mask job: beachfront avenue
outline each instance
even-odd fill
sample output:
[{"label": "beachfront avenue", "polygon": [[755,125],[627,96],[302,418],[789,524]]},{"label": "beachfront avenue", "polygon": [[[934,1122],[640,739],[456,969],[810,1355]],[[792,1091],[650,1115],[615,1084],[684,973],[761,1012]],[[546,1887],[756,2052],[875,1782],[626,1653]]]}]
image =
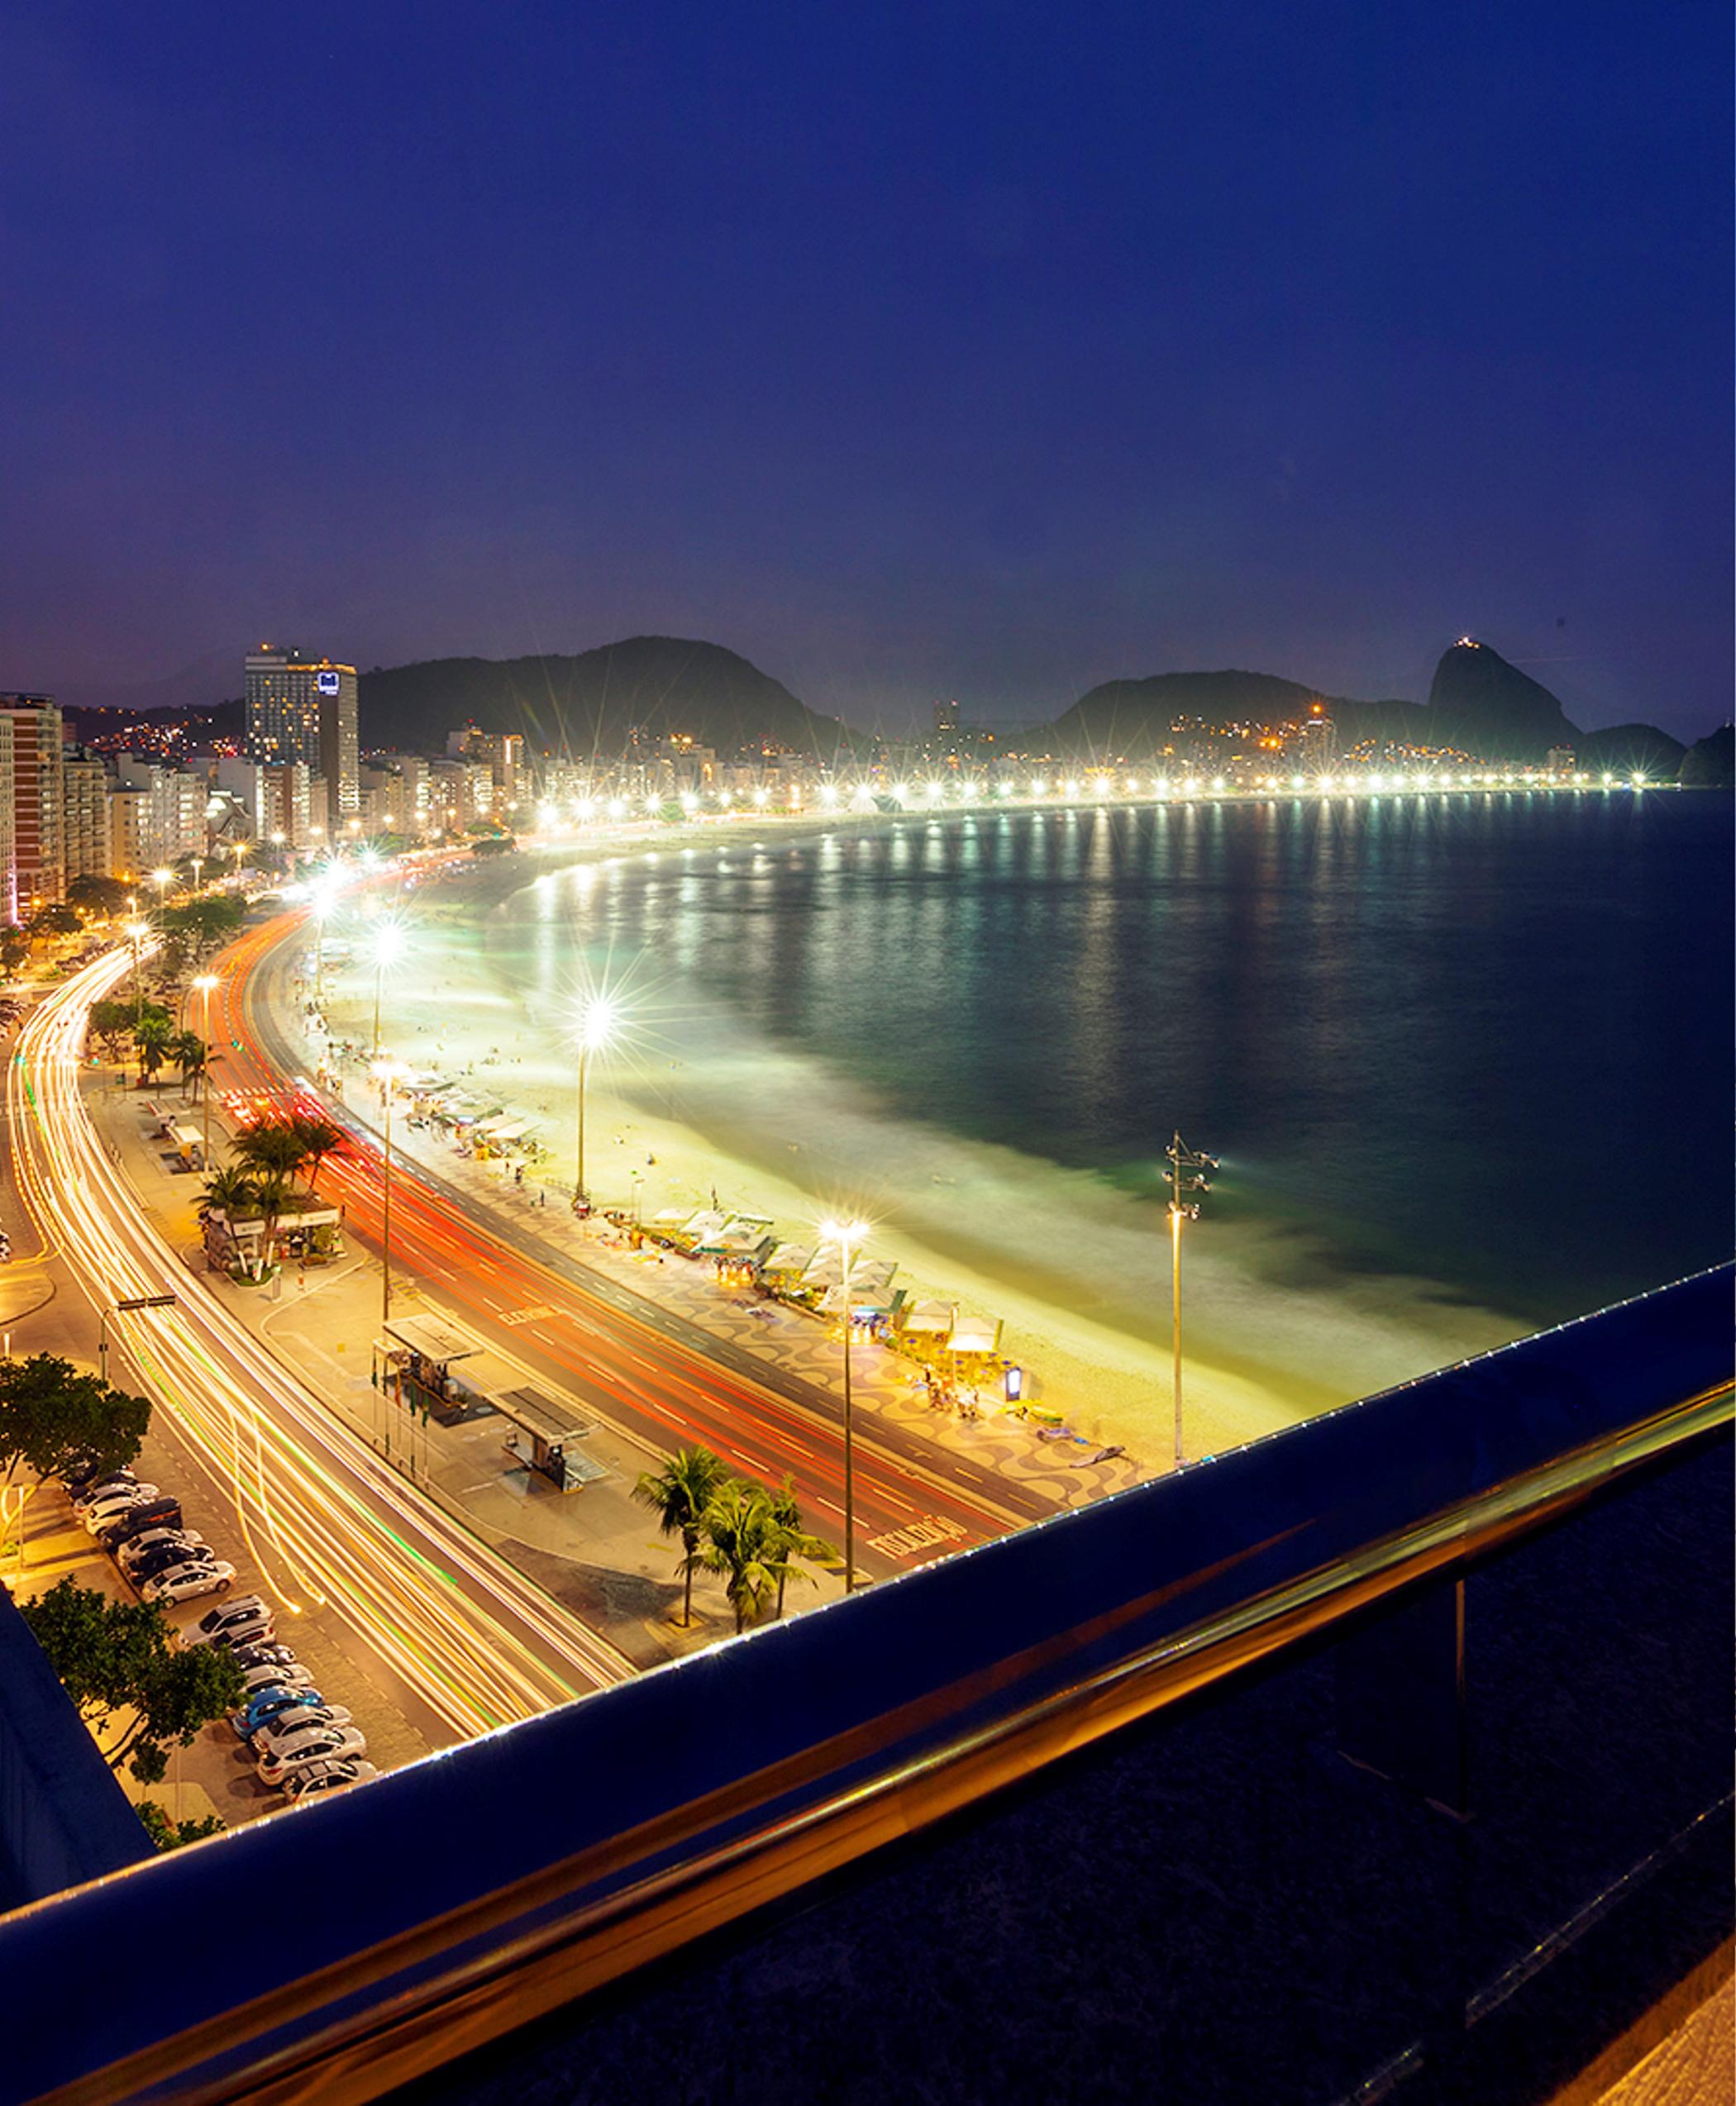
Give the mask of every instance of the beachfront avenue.
[{"label": "beachfront avenue", "polygon": [[392,1675],[460,1738],[513,1722],[623,1679],[632,1670],[618,1651],[538,1590],[425,1494],[386,1467],[231,1310],[147,1216],[93,1126],[84,1098],[83,1047],[89,1008],[125,979],[131,959],[122,951],[107,953],[43,998],[21,1033],[7,1078],[8,1112],[19,1189],[44,1245],[58,1254],[105,1323],[107,1349],[150,1396],[206,1476],[209,1499],[231,1508],[268,1594],[284,1619],[335,1614],[360,1635]]},{"label": "beachfront avenue", "polygon": [[[708,1267],[647,1271],[575,1222],[566,1204],[541,1208],[507,1179],[492,1200],[448,1170],[422,1136],[417,1156],[396,1146],[392,1182],[392,1269],[394,1283],[414,1279],[444,1321],[455,1320],[526,1382],[548,1384],[654,1461],[694,1442],[718,1451],[737,1473],[771,1484],[793,1475],[805,1508],[829,1539],[844,1539],[842,1418],[837,1349],[826,1324],[794,1317],[785,1328],[798,1346],[769,1341],[739,1299],[713,1293]],[[856,1422],[855,1475],[859,1576],[884,1577],[921,1560],[981,1541],[1134,1479],[1128,1458],[1065,1467],[1035,1425],[1018,1422],[950,1446],[903,1370],[887,1410]],[[346,1127],[355,1142],[322,1168],[321,1193],[344,1209],[347,1235],[376,1247],[382,1225],[383,1106],[363,1066],[344,1076],[341,1090],[312,1090],[291,1022],[307,931],[300,916],[289,913],[248,932],[227,956],[220,1036],[225,1042],[224,1086],[236,1103],[314,1103]]]}]

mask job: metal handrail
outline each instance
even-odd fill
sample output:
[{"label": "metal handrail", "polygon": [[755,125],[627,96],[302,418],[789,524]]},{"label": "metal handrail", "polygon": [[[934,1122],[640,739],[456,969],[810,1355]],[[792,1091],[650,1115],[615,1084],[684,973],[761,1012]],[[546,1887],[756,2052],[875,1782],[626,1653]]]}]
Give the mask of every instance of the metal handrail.
[{"label": "metal handrail", "polygon": [[[34,2022],[12,2038],[5,2081],[20,2099],[365,2099],[613,1978],[1434,1571],[1459,1567],[1657,1457],[1730,1422],[1729,1266],[1508,1346],[670,1666],[394,1774],[325,1806],[293,1811],[35,1907],[0,1924],[0,1981]],[[341,1895],[343,1905],[275,1911],[269,1941],[237,1935],[267,1894]],[[90,1998],[84,1956],[111,1949],[129,1956]]]}]

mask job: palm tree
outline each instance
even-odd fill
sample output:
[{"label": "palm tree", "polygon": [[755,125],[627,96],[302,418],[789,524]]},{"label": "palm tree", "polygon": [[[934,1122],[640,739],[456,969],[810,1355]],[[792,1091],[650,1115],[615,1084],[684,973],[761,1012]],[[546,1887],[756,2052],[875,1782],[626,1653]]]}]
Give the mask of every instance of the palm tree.
[{"label": "palm tree", "polygon": [[786,1580],[793,1576],[813,1584],[813,1577],[788,1560],[799,1558],[808,1562],[837,1564],[840,1555],[837,1547],[804,1531],[792,1477],[786,1475],[780,1486],[769,1495],[771,1516],[779,1533],[779,1555],[783,1562],[779,1573],[775,1613],[780,1618],[784,1612]]},{"label": "palm tree", "polygon": [[247,1171],[237,1166],[228,1166],[216,1170],[207,1179],[203,1189],[208,1206],[222,1210],[231,1219],[259,1202],[258,1184]]},{"label": "palm tree", "polygon": [[341,1128],[323,1116],[296,1114],[286,1122],[299,1136],[307,1155],[305,1165],[308,1186],[311,1191],[316,1183],[319,1169],[324,1159],[341,1145],[346,1136]]},{"label": "palm tree", "polygon": [[203,1079],[206,1069],[207,1050],[204,1041],[191,1031],[182,1031],[171,1040],[166,1050],[169,1056],[180,1070],[184,1096],[190,1079]]},{"label": "palm tree", "polygon": [[235,1155],[252,1172],[265,1217],[260,1260],[260,1278],[274,1256],[279,1217],[287,1191],[305,1161],[308,1151],[293,1122],[280,1120],[263,1121],[243,1129],[232,1143]]},{"label": "palm tree", "polygon": [[716,1494],[702,1518],[708,1543],[698,1557],[704,1569],[725,1575],[727,1596],[735,1610],[737,1634],[744,1631],[751,1615],[756,1621],[794,1568],[789,1563],[783,1529],[774,1515],[772,1496],[762,1484],[732,1479]]},{"label": "palm tree", "polygon": [[683,1626],[691,1625],[692,1573],[698,1560],[704,1517],[713,1498],[731,1478],[723,1460],[708,1449],[698,1447],[682,1451],[667,1459],[661,1473],[642,1472],[634,1488],[633,1497],[657,1513],[662,1533],[680,1536],[683,1545],[681,1567],[684,1582]]},{"label": "palm tree", "polygon": [[174,1032],[167,1015],[146,1014],[137,1024],[134,1036],[138,1057],[141,1082],[153,1079],[168,1058]]}]

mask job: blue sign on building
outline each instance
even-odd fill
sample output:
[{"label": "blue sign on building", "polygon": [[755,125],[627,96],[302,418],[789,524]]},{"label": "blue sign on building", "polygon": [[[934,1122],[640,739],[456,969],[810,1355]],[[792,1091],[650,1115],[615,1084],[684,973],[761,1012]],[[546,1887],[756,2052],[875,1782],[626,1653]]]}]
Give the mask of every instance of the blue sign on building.
[{"label": "blue sign on building", "polygon": [[327,695],[336,695],[340,691],[340,675],[335,671],[321,670],[316,675],[317,689],[319,693]]}]

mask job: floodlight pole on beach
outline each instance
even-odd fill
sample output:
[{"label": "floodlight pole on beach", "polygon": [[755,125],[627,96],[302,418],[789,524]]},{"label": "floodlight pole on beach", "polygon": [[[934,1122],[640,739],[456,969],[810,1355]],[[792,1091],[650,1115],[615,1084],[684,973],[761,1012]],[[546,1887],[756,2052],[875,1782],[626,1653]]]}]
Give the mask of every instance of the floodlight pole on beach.
[{"label": "floodlight pole on beach", "polygon": [[1172,1265],[1172,1367],[1174,1429],[1174,1466],[1179,1470],[1185,1460],[1182,1379],[1182,1348],[1180,1265],[1183,1221],[1199,1218],[1199,1208],[1197,1201],[1184,1201],[1183,1193],[1209,1191],[1209,1174],[1221,1167],[1216,1158],[1189,1148],[1176,1131],[1166,1152],[1170,1163],[1171,1197],[1167,1210],[1170,1219]]},{"label": "floodlight pole on beach", "polygon": [[868,1233],[868,1223],[859,1220],[827,1221],[820,1226],[821,1243],[835,1245],[840,1251],[843,1307],[843,1442],[845,1526],[844,1581],[847,1594],[855,1589],[855,1529],[851,1365],[852,1289],[856,1253]]},{"label": "floodlight pole on beach", "polygon": [[589,1054],[605,1049],[614,1038],[621,1020],[618,1003],[606,993],[592,996],[583,1007],[575,1035],[577,1052],[577,1117],[575,1177],[573,1205],[575,1213],[583,1208],[586,1198],[584,1130],[586,1083]]}]

